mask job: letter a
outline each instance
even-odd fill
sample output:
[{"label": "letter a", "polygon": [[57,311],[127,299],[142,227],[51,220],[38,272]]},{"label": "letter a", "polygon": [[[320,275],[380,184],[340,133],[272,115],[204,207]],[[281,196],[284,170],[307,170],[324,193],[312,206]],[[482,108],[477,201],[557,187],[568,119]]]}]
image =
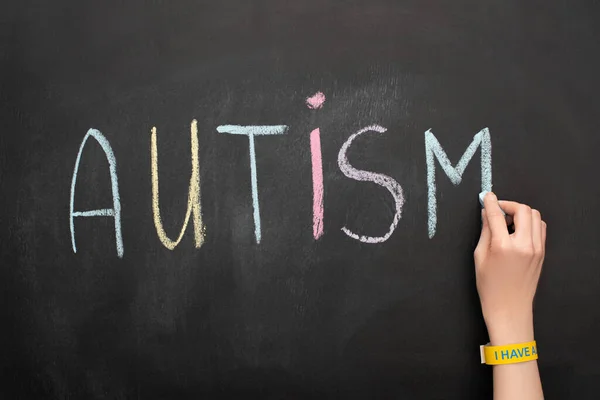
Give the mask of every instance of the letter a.
[{"label": "letter a", "polygon": [[[70,226],[72,246],[74,253],[77,253],[74,223],[74,217],[110,217],[114,218],[115,226],[115,238],[118,258],[122,258],[124,252],[121,228],[121,209],[116,168],[116,160],[111,147],[108,141],[101,132],[95,129],[89,129],[80,146],[76,161],[72,180],[70,198]],[[108,162],[111,181],[113,202],[113,208],[109,209],[99,209],[87,211],[74,211],[74,204],[77,175],[83,150],[87,141],[90,137],[94,138],[100,145],[105,154]]]},{"label": "letter a", "polygon": [[200,181],[198,154],[199,145],[198,142],[197,121],[193,120],[191,124],[191,149],[192,171],[189,188],[188,197],[187,209],[183,225],[178,237],[175,241],[168,238],[163,226],[160,214],[159,201],[158,155],[157,150],[157,138],[156,127],[153,127],[151,133],[151,169],[152,191],[152,204],[154,224],[159,238],[163,245],[170,250],[173,250],[181,241],[186,229],[191,215],[193,214],[194,236],[196,248],[200,248],[203,244],[205,235],[201,212]]}]

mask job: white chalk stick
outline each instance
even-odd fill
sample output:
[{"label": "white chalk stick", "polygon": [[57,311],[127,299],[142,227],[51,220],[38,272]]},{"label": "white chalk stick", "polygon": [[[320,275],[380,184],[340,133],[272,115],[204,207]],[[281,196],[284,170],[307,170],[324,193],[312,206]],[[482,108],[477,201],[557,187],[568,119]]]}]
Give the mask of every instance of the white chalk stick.
[{"label": "white chalk stick", "polygon": [[[479,193],[479,201],[481,205],[482,208],[484,208],[484,199],[488,191],[481,191],[483,192]],[[501,209],[502,212],[505,217],[506,215],[506,213]]]}]

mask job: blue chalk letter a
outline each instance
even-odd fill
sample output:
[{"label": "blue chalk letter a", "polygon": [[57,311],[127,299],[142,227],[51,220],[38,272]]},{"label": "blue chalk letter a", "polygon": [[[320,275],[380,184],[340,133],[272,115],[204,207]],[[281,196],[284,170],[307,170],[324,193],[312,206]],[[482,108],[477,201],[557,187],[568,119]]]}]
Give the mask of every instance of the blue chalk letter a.
[{"label": "blue chalk letter a", "polygon": [[425,131],[425,142],[427,173],[428,195],[428,228],[429,238],[433,238],[436,232],[437,216],[436,184],[435,179],[435,162],[434,157],[437,158],[443,170],[454,185],[460,184],[462,180],[462,176],[468,164],[479,146],[481,146],[481,191],[492,191],[492,173],[491,140],[488,128],[484,128],[474,136],[472,141],[465,151],[458,163],[453,167],[447,155],[434,135],[431,130]]},{"label": "blue chalk letter a", "polygon": [[[110,217],[114,218],[115,224],[115,231],[117,254],[122,259],[124,250],[121,229],[121,209],[116,168],[116,160],[109,142],[101,132],[95,129],[89,129],[82,142],[77,156],[72,180],[70,198],[70,216],[69,214],[72,247],[75,254],[77,251],[75,238],[74,217]],[[111,181],[113,202],[113,208],[107,209],[100,209],[85,211],[74,211],[74,203],[77,175],[83,150],[87,141],[90,137],[94,138],[100,145],[106,156],[108,162]]]}]

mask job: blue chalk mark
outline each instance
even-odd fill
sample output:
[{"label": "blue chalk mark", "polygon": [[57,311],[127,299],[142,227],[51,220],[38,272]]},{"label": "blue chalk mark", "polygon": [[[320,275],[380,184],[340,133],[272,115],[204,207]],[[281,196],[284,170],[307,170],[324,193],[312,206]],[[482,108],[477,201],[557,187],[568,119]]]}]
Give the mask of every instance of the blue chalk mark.
[{"label": "blue chalk mark", "polygon": [[428,232],[430,240],[435,235],[437,223],[437,207],[435,173],[435,158],[437,158],[443,170],[454,185],[460,184],[462,180],[462,176],[468,164],[475,153],[478,147],[481,147],[481,191],[492,191],[492,150],[490,133],[488,128],[484,128],[474,136],[472,141],[465,151],[457,164],[454,168],[447,155],[437,139],[431,130],[425,131],[425,144],[427,171],[428,197]]},{"label": "blue chalk mark", "polygon": [[78,212],[74,212],[71,214],[75,217],[84,217],[101,216],[105,217],[106,216],[114,216],[114,212],[113,209],[99,209],[97,210],[86,211]]},{"label": "blue chalk mark", "polygon": [[257,126],[225,125],[223,125],[216,128],[219,133],[225,133],[243,135],[251,136],[272,135],[284,134],[288,128],[286,125]]},{"label": "blue chalk mark", "polygon": [[261,223],[258,190],[256,160],[255,141],[254,136],[276,135],[285,134],[289,128],[285,125],[259,126],[221,125],[217,127],[217,132],[248,136],[249,142],[250,167],[251,177],[251,188],[253,207],[253,214],[255,229],[255,235],[256,243],[260,243],[261,239]]},{"label": "blue chalk mark", "polygon": [[255,234],[256,242],[260,244],[261,238],[261,224],[260,211],[258,199],[257,178],[256,164],[255,145],[254,135],[249,135],[249,148],[250,156],[251,178],[251,186],[253,206],[253,216],[255,224]]},{"label": "blue chalk mark", "polygon": [[[98,216],[105,217],[113,217],[115,221],[115,238],[118,258],[122,258],[124,251],[121,226],[121,206],[118,185],[118,180],[116,168],[116,159],[109,142],[101,132],[95,129],[89,129],[84,138],[80,146],[76,160],[72,181],[70,196],[70,226],[72,246],[74,253],[77,253],[74,223],[74,217],[94,217]],[[89,137],[94,138],[100,145],[106,156],[109,166],[113,203],[113,209],[101,209],[86,211],[74,211],[74,204],[77,175],[83,150]]]}]

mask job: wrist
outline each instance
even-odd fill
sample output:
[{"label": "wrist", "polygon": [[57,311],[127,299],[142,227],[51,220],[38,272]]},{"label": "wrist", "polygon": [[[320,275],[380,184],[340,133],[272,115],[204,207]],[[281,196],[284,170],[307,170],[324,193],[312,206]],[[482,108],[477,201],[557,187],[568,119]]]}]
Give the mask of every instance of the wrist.
[{"label": "wrist", "polygon": [[493,346],[504,345],[528,342],[535,340],[534,336],[533,315],[519,318],[510,318],[496,319],[486,323],[490,340],[490,344]]}]

